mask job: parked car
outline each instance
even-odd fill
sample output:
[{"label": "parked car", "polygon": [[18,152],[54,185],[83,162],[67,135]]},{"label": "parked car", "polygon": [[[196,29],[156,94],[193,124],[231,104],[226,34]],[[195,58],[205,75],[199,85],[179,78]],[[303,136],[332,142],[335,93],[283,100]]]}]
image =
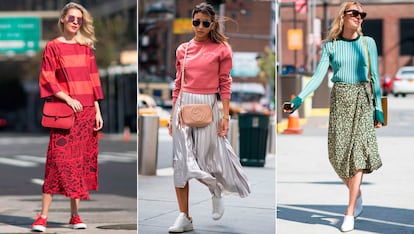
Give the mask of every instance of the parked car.
[{"label": "parked car", "polygon": [[169,112],[156,105],[155,101],[151,96],[143,94],[139,94],[138,97],[138,115],[149,114],[158,115],[159,117],[159,126],[162,127],[168,126],[169,118]]},{"label": "parked car", "polygon": [[386,74],[387,75],[382,76],[380,81],[381,85],[382,94],[383,96],[387,96],[388,94],[392,93],[393,79],[390,75]]},{"label": "parked car", "polygon": [[397,97],[400,95],[405,98],[406,94],[414,94],[414,66],[404,66],[399,69],[396,74],[393,81],[392,90],[393,94]]}]

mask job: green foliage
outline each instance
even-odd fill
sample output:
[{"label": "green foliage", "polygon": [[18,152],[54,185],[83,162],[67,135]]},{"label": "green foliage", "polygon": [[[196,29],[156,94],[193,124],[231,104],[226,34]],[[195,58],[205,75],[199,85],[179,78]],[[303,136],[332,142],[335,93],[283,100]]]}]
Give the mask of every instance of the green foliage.
[{"label": "green foliage", "polygon": [[127,27],[127,23],[124,17],[118,15],[112,18],[96,19],[94,23],[96,37],[98,41],[96,45],[96,52],[95,54],[98,66],[99,67],[106,67],[111,64],[119,62],[119,54],[125,45],[127,45],[129,41],[126,35]]},{"label": "green foliage", "polygon": [[[257,62],[260,70],[259,75],[260,80],[266,83],[270,88],[271,93],[270,94],[271,97],[275,96],[274,89],[275,91],[275,54],[269,47],[265,47],[264,51],[265,52],[260,55],[260,57]],[[274,98],[272,101],[274,104]]]}]

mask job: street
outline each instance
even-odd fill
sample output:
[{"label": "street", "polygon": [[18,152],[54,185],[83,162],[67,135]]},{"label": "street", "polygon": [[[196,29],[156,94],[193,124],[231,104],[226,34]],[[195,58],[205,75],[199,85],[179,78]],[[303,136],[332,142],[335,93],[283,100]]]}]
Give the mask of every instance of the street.
[{"label": "street", "polygon": [[[41,207],[41,196],[46,152],[49,138],[48,134],[28,135],[9,134],[3,133],[0,138],[0,175],[2,179],[0,185],[0,233],[8,232],[19,233],[27,231]],[[121,135],[111,134],[104,134],[100,140],[98,160],[99,166],[99,191],[91,193],[91,201],[81,201],[80,212],[89,228],[84,233],[102,232],[103,226],[112,225],[117,225],[118,230],[135,230],[130,233],[136,232],[137,183],[136,164],[137,155],[136,146],[136,137],[131,137],[130,141],[124,141]],[[69,233],[70,229],[65,228],[69,211],[69,201],[65,196],[56,195],[50,211],[51,225],[48,225],[48,230],[60,233]],[[103,217],[100,212],[107,212]],[[116,214],[116,219],[112,216]]]},{"label": "street", "polygon": [[[223,218],[217,221],[211,220],[211,196],[206,186],[195,180],[189,180],[190,187],[189,206],[190,213],[193,218],[194,230],[187,233],[194,233],[203,234],[211,233],[234,234],[250,234],[254,233],[269,234],[275,234],[275,154],[268,153],[266,156],[266,162],[264,167],[243,167],[251,187],[251,193],[247,198],[242,198],[232,195],[224,196],[225,212]],[[172,158],[172,138],[168,134],[168,128],[164,127],[159,129],[158,144],[157,168],[156,176],[139,175],[138,180],[138,200],[139,204],[138,215],[138,232],[155,234],[160,233],[167,233],[169,225],[172,225],[178,214],[178,207],[175,194],[173,181]]]},{"label": "street", "polygon": [[[329,163],[327,149],[327,138],[328,116],[322,117],[310,117],[307,123],[302,127],[305,132],[301,135],[288,135],[278,134],[277,141],[277,233],[338,233],[348,201],[347,190],[335,173]],[[355,230],[351,233],[414,233],[414,204],[412,200],[414,190],[411,185],[414,178],[413,169],[413,155],[414,125],[412,121],[414,117],[414,96],[409,95],[405,98],[397,98],[389,96],[389,109],[388,126],[376,130],[379,148],[383,166],[378,170],[364,176],[361,188],[363,196],[364,210],[362,214],[355,222]]]}]

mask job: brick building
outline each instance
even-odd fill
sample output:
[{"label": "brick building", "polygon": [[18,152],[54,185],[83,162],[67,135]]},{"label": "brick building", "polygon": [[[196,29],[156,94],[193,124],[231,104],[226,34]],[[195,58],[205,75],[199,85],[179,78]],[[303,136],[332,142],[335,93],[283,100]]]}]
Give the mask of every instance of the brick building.
[{"label": "brick building", "polygon": [[[367,16],[362,25],[364,34],[372,37],[376,40],[379,54],[379,72],[381,76],[386,74],[394,76],[399,67],[406,65],[413,65],[414,47],[414,16],[412,13],[414,9],[414,1],[396,1],[376,0],[374,1],[361,1],[366,12]],[[294,16],[291,4],[283,3],[280,6],[282,52],[283,64],[294,64],[294,52],[288,49],[287,38],[287,30],[294,28]],[[339,8],[339,1],[326,1],[329,2],[337,2],[334,4],[328,4],[324,5],[322,1],[317,1],[316,13],[316,17],[320,19],[322,23],[322,40],[324,37],[324,32],[327,32],[324,28],[325,22],[331,23]],[[307,14],[296,14],[296,27],[303,30],[303,49],[297,52],[297,66],[307,64],[307,55],[308,45],[306,44],[307,26]],[[316,53],[320,52],[320,47]],[[327,21],[324,20],[327,15]]]},{"label": "brick building", "polygon": [[[146,0],[139,3],[148,5],[142,7],[147,10],[139,13],[140,33],[140,55],[144,57],[144,61],[140,56],[139,79],[139,86],[140,92],[160,97],[165,100],[171,98],[171,82],[175,77],[175,52],[178,45],[193,38],[194,35],[191,24],[191,13],[194,6],[205,1],[201,0],[178,0],[174,1],[166,0],[162,1],[152,0]],[[232,75],[234,83],[264,83],[258,78],[256,62],[256,57],[260,54],[264,52],[266,47],[271,48],[274,52],[274,33],[272,1],[233,0],[231,1],[222,1],[220,8],[217,4],[216,12],[228,18],[224,23],[225,33],[229,38],[229,42],[233,50],[233,68]],[[213,3],[221,1],[209,1]],[[147,43],[144,47],[142,42]],[[236,85],[233,87],[242,87]],[[146,37],[148,39],[141,40]]]}]

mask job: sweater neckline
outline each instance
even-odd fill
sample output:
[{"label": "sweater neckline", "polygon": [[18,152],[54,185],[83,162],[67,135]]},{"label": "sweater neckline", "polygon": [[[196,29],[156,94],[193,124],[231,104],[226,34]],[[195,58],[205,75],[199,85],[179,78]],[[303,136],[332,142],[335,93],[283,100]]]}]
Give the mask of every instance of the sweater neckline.
[{"label": "sweater neckline", "polygon": [[356,38],[352,39],[349,39],[343,38],[341,35],[340,40],[351,42],[356,41],[360,38],[360,37],[359,33],[358,36]]}]

